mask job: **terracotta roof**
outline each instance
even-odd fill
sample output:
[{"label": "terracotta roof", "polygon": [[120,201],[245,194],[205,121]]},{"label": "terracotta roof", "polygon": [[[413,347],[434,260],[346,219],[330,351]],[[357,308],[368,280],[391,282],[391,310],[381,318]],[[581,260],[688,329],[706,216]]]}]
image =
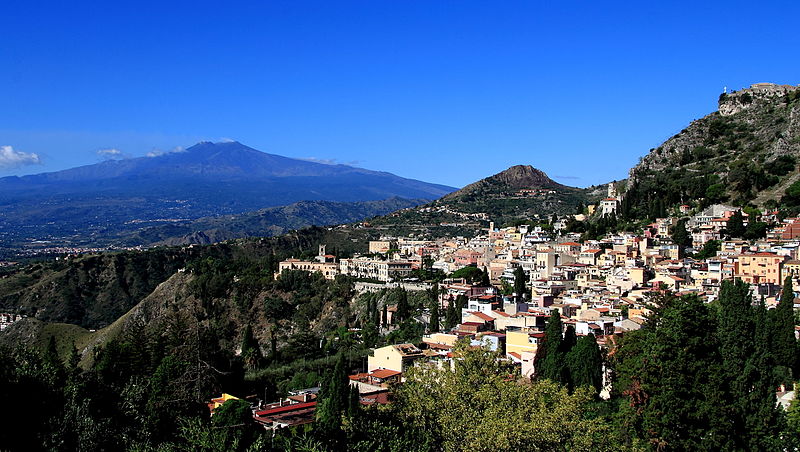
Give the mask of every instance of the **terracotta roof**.
[{"label": "terracotta roof", "polygon": [[359,398],[362,405],[369,405],[378,404],[385,405],[390,403],[389,396],[389,392],[381,392],[376,394],[364,395]]},{"label": "terracotta roof", "polygon": [[317,403],[316,401],[312,401],[312,402],[293,404],[275,408],[255,412],[255,416],[261,417],[285,412],[298,410],[311,407],[315,407]]},{"label": "terracotta roof", "polygon": [[470,312],[468,312],[468,313],[477,317],[487,322],[494,321],[494,317],[492,317],[482,312],[472,311]]},{"label": "terracotta roof", "polygon": [[384,379],[399,375],[402,373],[397,371],[386,369],[376,369],[372,371],[371,376],[382,379]]}]

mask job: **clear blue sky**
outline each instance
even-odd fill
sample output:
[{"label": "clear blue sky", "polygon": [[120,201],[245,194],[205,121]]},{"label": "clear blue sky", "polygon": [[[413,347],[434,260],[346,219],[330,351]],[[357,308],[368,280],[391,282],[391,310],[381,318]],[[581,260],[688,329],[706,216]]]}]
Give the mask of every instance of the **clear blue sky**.
[{"label": "clear blue sky", "polygon": [[586,186],[623,178],[638,158],[695,119],[716,110],[716,99],[724,86],[737,89],[759,81],[800,84],[800,7],[797,2],[616,2],[314,1],[260,2],[132,2],[125,6],[112,1],[81,6],[80,2],[3,2],[0,11],[3,25],[0,66],[0,175],[38,173],[98,162],[98,151],[115,149],[103,155],[138,156],[206,140],[235,139],[263,151],[294,157],[327,159],[459,187],[517,164],[532,164],[564,184]]}]

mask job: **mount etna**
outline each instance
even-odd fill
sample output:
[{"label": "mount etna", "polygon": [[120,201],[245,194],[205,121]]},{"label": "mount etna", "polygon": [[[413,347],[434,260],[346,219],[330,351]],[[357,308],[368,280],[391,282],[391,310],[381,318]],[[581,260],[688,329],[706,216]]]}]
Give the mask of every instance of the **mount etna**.
[{"label": "mount etna", "polygon": [[[265,153],[236,142],[201,142],[181,152],[173,152],[157,156],[108,161],[61,171],[20,177],[0,178],[0,242],[7,248],[34,243],[71,246],[109,244],[116,237],[157,225],[184,223],[204,217],[238,214],[305,201],[336,201],[335,211],[343,215],[329,218],[335,223],[354,220],[347,204],[401,198],[417,201],[404,203],[390,202],[391,206],[405,207],[441,197],[456,188],[399,177],[392,174],[343,165],[329,165]],[[353,205],[354,211],[367,216],[388,213],[384,206],[365,210],[363,204]],[[316,225],[315,218],[294,218],[286,224],[298,226]]]}]

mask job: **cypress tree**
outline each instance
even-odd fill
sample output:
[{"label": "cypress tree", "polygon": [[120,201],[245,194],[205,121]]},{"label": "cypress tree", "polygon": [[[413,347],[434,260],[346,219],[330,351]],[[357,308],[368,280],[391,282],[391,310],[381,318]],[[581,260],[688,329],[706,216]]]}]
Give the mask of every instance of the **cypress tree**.
[{"label": "cypress tree", "polygon": [[451,329],[457,325],[460,321],[460,316],[456,307],[456,301],[450,298],[447,308],[445,318],[445,329]]},{"label": "cypress tree", "polygon": [[746,230],[743,224],[743,216],[741,211],[737,210],[728,220],[726,228],[729,235],[733,238],[740,238],[745,234]]},{"label": "cypress tree", "polygon": [[261,354],[259,346],[253,335],[251,327],[249,323],[245,328],[243,335],[241,346],[241,355],[245,365],[249,369],[254,369],[258,364],[261,358]]},{"label": "cypress tree", "polygon": [[797,347],[797,342],[795,338],[794,329],[795,322],[794,317],[794,295],[791,275],[786,277],[779,302],[772,314],[772,349],[775,362],[778,368],[776,369],[780,375],[780,383],[791,385],[792,379],[792,370],[795,366],[795,351]]},{"label": "cypress tree", "polygon": [[569,353],[578,341],[576,334],[575,329],[573,325],[568,325],[565,330],[561,346],[562,353]]},{"label": "cypress tree", "polygon": [[438,332],[440,328],[439,321],[439,304],[437,299],[431,303],[430,315],[429,332],[433,333]]},{"label": "cypress tree", "polygon": [[410,314],[410,308],[408,302],[407,294],[405,290],[406,289],[398,288],[397,304],[397,308],[396,312],[397,320],[395,323],[400,323],[405,320],[409,318]]},{"label": "cypress tree", "polygon": [[568,377],[564,360],[563,348],[562,325],[560,315],[557,310],[553,310],[550,319],[547,324],[545,333],[546,339],[544,346],[546,347],[544,360],[542,364],[541,372],[536,373],[542,378],[549,379],[555,382],[567,383]]},{"label": "cypress tree", "polygon": [[440,328],[440,321],[439,302],[438,298],[439,292],[439,288],[438,283],[434,282],[432,287],[428,293],[430,304],[430,315],[429,332],[438,332]]},{"label": "cypress tree", "polygon": [[359,391],[357,387],[348,385],[349,387],[349,393],[347,409],[347,413],[348,417],[352,417],[356,416],[359,412],[360,406],[360,396]]},{"label": "cypress tree", "polygon": [[780,442],[779,435],[782,430],[783,419],[776,406],[775,381],[780,382],[776,375],[775,361],[770,345],[770,340],[772,324],[769,320],[767,312],[762,299],[758,306],[753,308],[753,351],[745,365],[744,372],[747,376],[751,386],[749,397],[744,400],[743,409],[745,418],[746,434],[742,435],[750,450],[778,450],[782,448]]},{"label": "cypress tree", "polygon": [[692,236],[688,232],[686,228],[686,219],[680,219],[674,228],[672,235],[673,241],[678,245],[682,247],[692,246]]},{"label": "cypress tree", "polygon": [[317,427],[324,432],[335,432],[341,428],[341,416],[347,411],[351,398],[349,380],[346,375],[344,357],[344,353],[338,353],[337,360],[333,372],[326,375],[320,393],[321,400],[318,405],[316,413]]},{"label": "cypress tree", "polygon": [[731,437],[738,449],[765,449],[776,438],[778,428],[774,390],[775,382],[773,361],[769,348],[769,331],[763,304],[754,308],[749,291],[749,286],[738,279],[736,282],[724,281],[721,286],[719,298],[718,328],[717,333],[722,364],[722,386],[727,396],[719,402],[725,409],[731,431]]},{"label": "cypress tree", "polygon": [[526,286],[525,275],[524,271],[521,267],[517,267],[514,271],[514,292],[517,298],[521,300],[526,292]]},{"label": "cypress tree", "polygon": [[589,386],[594,388],[599,392],[602,388],[602,367],[603,363],[602,356],[594,335],[590,334],[584,337],[580,338],[575,346],[567,355],[566,360],[569,371],[569,376],[570,390],[584,386]]},{"label": "cypress tree", "polygon": [[469,298],[464,295],[458,295],[456,298],[456,302],[457,314],[459,314],[459,322],[460,320],[460,310],[466,308],[468,305],[468,299]]}]

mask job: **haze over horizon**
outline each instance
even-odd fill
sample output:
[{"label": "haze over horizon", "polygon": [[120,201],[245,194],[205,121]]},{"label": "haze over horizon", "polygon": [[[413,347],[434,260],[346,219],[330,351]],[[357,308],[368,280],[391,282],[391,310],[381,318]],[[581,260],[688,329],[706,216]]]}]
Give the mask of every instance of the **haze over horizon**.
[{"label": "haze over horizon", "polygon": [[563,184],[584,187],[626,177],[628,169],[649,150],[696,119],[715,110],[718,93],[760,82],[799,84],[800,62],[790,56],[800,40],[792,30],[800,9],[796,3],[768,2],[758,10],[781,12],[756,18],[749,3],[718,2],[636,6],[568,3],[553,5],[462,3],[280,2],[221,9],[212,4],[168,5],[144,2],[108,5],[102,13],[81,5],[52,4],[7,4],[1,8],[10,42],[0,53],[0,99],[0,177],[56,171],[109,159],[137,157],[191,146],[197,142],[233,139],[267,153],[326,162],[342,163],[439,184],[461,187],[517,164],[531,164]]}]

